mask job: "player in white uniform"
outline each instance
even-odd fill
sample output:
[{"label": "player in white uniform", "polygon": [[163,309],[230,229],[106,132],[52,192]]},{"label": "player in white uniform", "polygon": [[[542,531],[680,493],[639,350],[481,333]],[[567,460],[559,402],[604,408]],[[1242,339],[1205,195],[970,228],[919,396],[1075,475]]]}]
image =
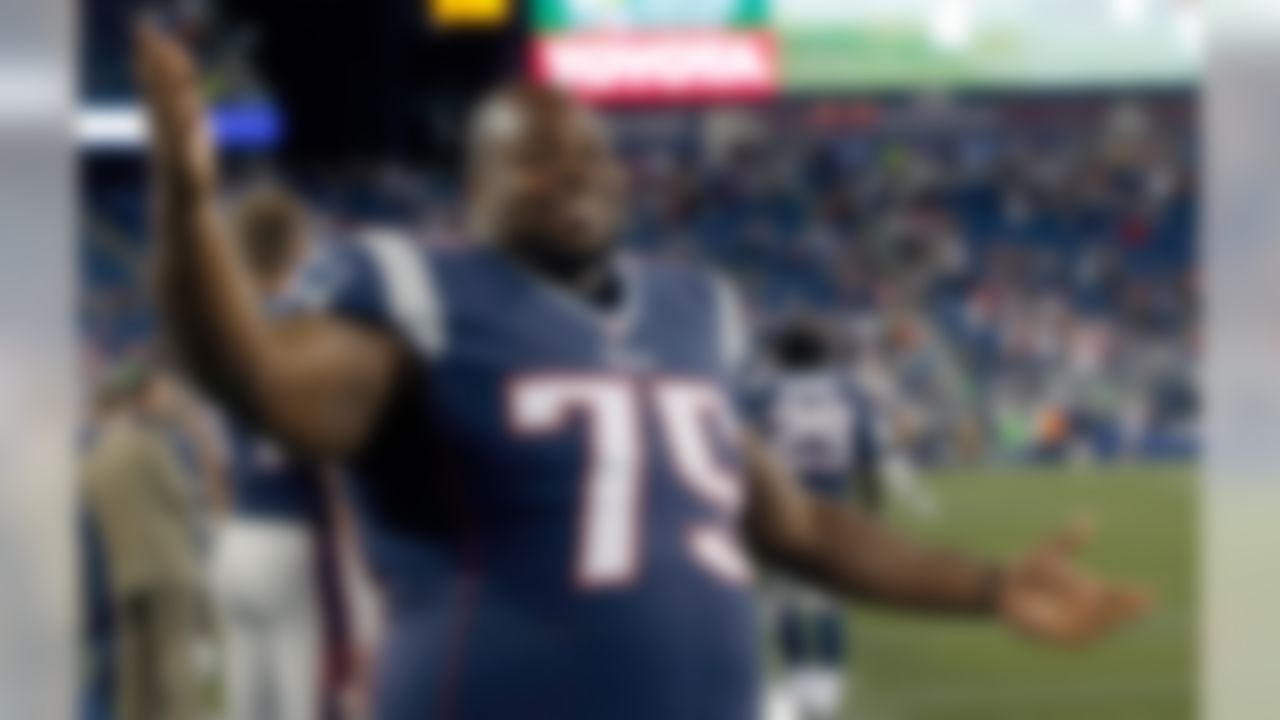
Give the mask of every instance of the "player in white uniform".
[{"label": "player in white uniform", "polygon": [[[336,492],[325,467],[288,457],[273,443],[235,420],[224,420],[225,484],[217,492],[226,511],[217,528],[212,578],[223,626],[228,720],[317,720],[337,705],[336,692],[342,684],[348,642],[335,544]],[[237,215],[236,234],[261,296],[267,304],[283,291],[306,248],[304,213],[283,190],[256,190],[242,202]]]},{"label": "player in white uniform", "polygon": [[[823,326],[814,320],[802,319],[785,323],[772,340],[769,376],[743,393],[746,411],[805,490],[837,502],[853,502],[872,512],[879,506],[886,444],[871,403],[836,362],[832,344]],[[783,686],[796,713],[807,720],[824,720],[837,717],[843,703],[851,648],[843,606],[839,601],[804,584],[779,577],[770,586],[771,629],[776,636],[776,650],[783,669]]]}]

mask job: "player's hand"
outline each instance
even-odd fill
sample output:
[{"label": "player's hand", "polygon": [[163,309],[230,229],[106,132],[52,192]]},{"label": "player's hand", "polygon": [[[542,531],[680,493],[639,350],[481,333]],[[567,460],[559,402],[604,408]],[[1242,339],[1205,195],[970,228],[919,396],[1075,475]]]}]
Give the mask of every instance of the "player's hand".
[{"label": "player's hand", "polygon": [[142,20],[135,27],[135,72],[143,93],[150,126],[152,157],[158,172],[164,175],[166,183],[177,183],[189,190],[205,190],[214,187],[216,172],[215,156],[200,94],[195,65],[187,51],[174,39],[150,21]]},{"label": "player's hand", "polygon": [[1092,536],[1091,523],[1082,519],[1029,552],[1006,570],[998,589],[998,609],[1003,620],[1022,633],[1039,640],[1062,646],[1080,646],[1105,636],[1111,631],[1144,615],[1152,604],[1150,594],[1140,589],[1119,585],[1093,575],[1074,563],[1074,557]]}]

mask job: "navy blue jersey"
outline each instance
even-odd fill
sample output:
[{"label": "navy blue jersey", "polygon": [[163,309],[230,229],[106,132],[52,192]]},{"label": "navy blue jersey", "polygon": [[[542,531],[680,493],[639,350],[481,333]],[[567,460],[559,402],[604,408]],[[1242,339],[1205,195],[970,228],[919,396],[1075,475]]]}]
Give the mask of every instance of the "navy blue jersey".
[{"label": "navy blue jersey", "polygon": [[304,301],[396,334],[411,352],[412,362],[374,439],[354,464],[355,495],[373,570],[388,593],[392,625],[380,667],[376,703],[379,720],[438,718],[521,720],[739,720],[755,717],[757,664],[748,563],[736,537],[744,496],[732,409],[725,390],[741,337],[729,293],[709,275],[628,260],[618,263],[623,299],[614,312],[601,311],[541,280],[498,249],[481,247],[440,254],[376,234],[337,249],[301,286]]},{"label": "navy blue jersey", "polygon": [[880,460],[879,433],[870,403],[849,378],[833,370],[803,373],[782,373],[745,393],[746,412],[762,431],[783,462],[811,491],[830,497],[848,498],[854,493],[874,496],[873,484]]},{"label": "navy blue jersey", "polygon": [[225,435],[229,459],[228,468],[231,487],[233,512],[245,517],[313,523],[320,519],[324,511],[325,493],[319,468],[313,464],[287,457],[274,442],[256,433],[226,422]]}]

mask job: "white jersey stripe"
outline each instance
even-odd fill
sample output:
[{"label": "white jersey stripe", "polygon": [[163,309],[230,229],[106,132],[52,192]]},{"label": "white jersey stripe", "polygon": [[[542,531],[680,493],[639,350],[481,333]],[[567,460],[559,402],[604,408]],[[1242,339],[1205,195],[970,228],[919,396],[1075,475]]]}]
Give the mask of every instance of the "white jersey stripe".
[{"label": "white jersey stripe", "polygon": [[425,253],[420,252],[405,236],[393,230],[375,227],[362,233],[382,282],[393,322],[418,351],[429,357],[437,357],[444,352],[446,343],[441,300],[430,263],[426,261]]},{"label": "white jersey stripe", "polygon": [[750,347],[748,320],[740,298],[728,280],[718,275],[714,277],[716,310],[718,325],[718,342],[722,359],[728,369],[735,372],[741,370],[747,359]]}]

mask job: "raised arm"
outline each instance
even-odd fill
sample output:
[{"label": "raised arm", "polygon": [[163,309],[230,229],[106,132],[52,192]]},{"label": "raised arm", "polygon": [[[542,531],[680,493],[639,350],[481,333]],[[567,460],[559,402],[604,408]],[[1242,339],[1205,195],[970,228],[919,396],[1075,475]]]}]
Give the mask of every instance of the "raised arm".
[{"label": "raised arm", "polygon": [[194,65],[183,47],[148,23],[141,23],[136,31],[136,64],[150,119],[156,279],[161,312],[169,338],[189,374],[204,390],[237,415],[247,416],[294,450],[310,456],[339,457],[360,447],[393,383],[402,359],[402,350],[391,336],[324,314],[314,314],[280,323],[270,321],[261,306],[248,272],[228,234],[217,206],[218,166],[199,92]]},{"label": "raised arm", "polygon": [[980,561],[959,553],[918,545],[878,523],[868,514],[842,503],[828,502],[803,492],[756,437],[747,437],[750,498],[747,533],[760,557],[850,600],[864,600],[898,608],[943,614],[994,617],[1033,637],[1062,645],[1083,644],[1144,613],[1150,602],[1144,593],[1097,579],[1070,563],[1070,557],[1086,539],[1087,528],[1079,525],[1042,544],[1008,566]]}]

